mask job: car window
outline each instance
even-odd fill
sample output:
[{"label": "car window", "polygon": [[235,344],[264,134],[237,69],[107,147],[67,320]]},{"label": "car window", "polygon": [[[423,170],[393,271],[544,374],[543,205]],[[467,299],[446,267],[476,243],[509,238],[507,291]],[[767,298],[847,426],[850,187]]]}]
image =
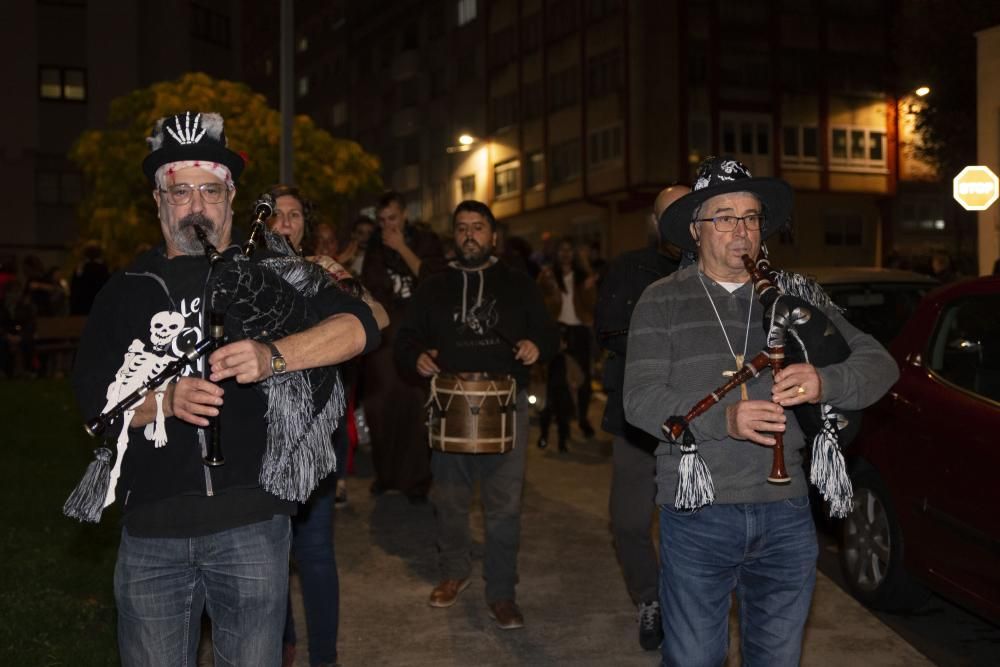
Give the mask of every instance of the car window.
[{"label": "car window", "polygon": [[862,331],[871,335],[886,347],[898,333],[914,311],[920,300],[933,286],[921,284],[868,283],[870,284],[845,284],[824,286],[831,299],[844,310],[844,317],[852,324]]},{"label": "car window", "polygon": [[931,338],[926,356],[929,368],[946,380],[981,396],[1000,402],[1000,316],[1000,294],[965,296],[946,306],[939,319],[935,333]]}]

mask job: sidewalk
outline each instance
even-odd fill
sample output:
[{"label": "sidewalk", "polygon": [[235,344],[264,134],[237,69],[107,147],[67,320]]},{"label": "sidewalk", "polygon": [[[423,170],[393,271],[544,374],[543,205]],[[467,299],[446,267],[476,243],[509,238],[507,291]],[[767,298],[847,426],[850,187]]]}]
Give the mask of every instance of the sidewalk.
[{"label": "sidewalk", "polygon": [[[524,630],[499,631],[487,614],[481,570],[483,550],[481,513],[473,509],[473,582],[451,609],[432,609],[425,602],[437,579],[432,506],[411,506],[405,497],[391,494],[377,498],[369,496],[370,468],[366,455],[360,455],[358,475],[348,479],[350,506],[336,516],[336,545],[341,587],[340,662],[346,667],[377,665],[421,666],[536,665],[658,665],[658,653],[643,652],[638,646],[635,611],[627,595],[611,544],[607,506],[611,474],[610,439],[570,443],[570,454],[536,449],[537,428],[532,427],[523,507],[518,602],[526,618]],[[928,660],[820,573],[804,644],[803,666],[862,664],[874,667],[931,665]],[[297,579],[293,581],[295,612],[300,635],[296,666],[307,667],[304,620]],[[734,618],[729,665],[739,665]]]}]

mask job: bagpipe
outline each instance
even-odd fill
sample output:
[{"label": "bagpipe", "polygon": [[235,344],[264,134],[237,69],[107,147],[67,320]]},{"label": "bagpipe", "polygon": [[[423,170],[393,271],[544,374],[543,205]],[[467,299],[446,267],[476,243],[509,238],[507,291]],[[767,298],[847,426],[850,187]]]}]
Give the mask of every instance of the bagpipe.
[{"label": "bagpipe", "polygon": [[[819,286],[801,276],[773,271],[765,256],[755,262],[746,254],[742,261],[750,274],[755,292],[764,309],[763,325],[767,336],[767,348],[751,360],[726,383],[709,394],[685,415],[670,417],[661,427],[669,442],[679,445],[682,454],[674,506],[684,509],[694,509],[713,502],[715,494],[710,472],[697,450],[697,444],[689,428],[690,422],[720,401],[725,394],[756,376],[769,366],[774,374],[787,363],[808,363],[820,368],[845,361],[851,354],[850,346],[822,308],[835,307]],[[860,427],[861,411],[844,411],[822,403],[797,405],[791,409],[806,438],[812,441],[810,479],[830,506],[830,516],[845,517],[852,507],[852,490],[841,450],[855,437]],[[769,483],[784,484],[790,481],[784,461],[783,434],[775,432],[771,470],[767,477]]]},{"label": "bagpipe", "polygon": [[[324,318],[310,299],[335,281],[323,267],[298,257],[283,238],[266,230],[265,221],[273,214],[273,200],[266,194],[255,205],[255,219],[248,241],[241,247],[218,252],[200,227],[195,230],[211,268],[206,287],[203,318],[207,330],[201,342],[182,351],[182,356],[143,383],[142,387],[86,423],[85,430],[94,437],[104,434],[123,414],[139,405],[146,396],[180,375],[202,355],[207,355],[225,343],[249,339],[267,343],[310,328]],[[266,396],[267,443],[259,480],[263,489],[282,499],[304,502],[318,483],[336,467],[331,438],[345,411],[346,401],[338,369],[332,365],[269,376],[255,386]],[[110,447],[100,447],[81,482],[63,505],[64,514],[82,521],[96,522],[114,494],[107,491],[112,479]],[[205,464],[211,466],[224,464],[219,419],[214,418],[206,430],[207,442]],[[257,250],[265,248],[272,252],[268,257],[254,257]],[[119,451],[116,471],[124,451]]]}]

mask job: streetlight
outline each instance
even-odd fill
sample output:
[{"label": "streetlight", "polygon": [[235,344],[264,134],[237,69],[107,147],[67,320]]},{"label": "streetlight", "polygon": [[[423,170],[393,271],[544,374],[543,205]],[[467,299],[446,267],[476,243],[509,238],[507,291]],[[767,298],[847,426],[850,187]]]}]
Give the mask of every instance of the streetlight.
[{"label": "streetlight", "polygon": [[459,145],[446,147],[447,153],[467,152],[471,150],[474,144],[478,142],[477,138],[467,133],[462,133],[457,139]]},{"label": "streetlight", "polygon": [[475,142],[475,138],[468,134],[461,134],[458,139],[459,144],[465,146],[469,146]]},{"label": "streetlight", "polygon": [[924,97],[930,93],[930,88],[927,86],[920,86],[915,90],[915,94],[919,97]]}]

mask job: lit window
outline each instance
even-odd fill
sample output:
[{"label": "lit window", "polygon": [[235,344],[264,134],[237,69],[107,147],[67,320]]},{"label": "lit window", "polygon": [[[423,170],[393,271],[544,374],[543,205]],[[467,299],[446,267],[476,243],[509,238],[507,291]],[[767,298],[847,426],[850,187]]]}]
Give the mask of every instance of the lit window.
[{"label": "lit window", "polygon": [[303,97],[309,93],[309,80],[308,76],[303,76],[298,78],[297,86],[298,96]]},{"label": "lit window", "polygon": [[862,127],[841,127],[831,127],[831,165],[846,167],[854,169],[866,169],[883,170],[886,165],[886,135],[885,130]]},{"label": "lit window", "polygon": [[459,184],[462,200],[475,199],[475,174],[465,176],[459,178]]},{"label": "lit window", "polygon": [[344,102],[339,102],[332,107],[331,114],[332,127],[337,127],[346,123],[347,121],[347,104]]},{"label": "lit window", "polygon": [[529,155],[525,178],[525,187],[529,189],[542,187],[544,185],[545,175],[544,154],[539,151]]},{"label": "lit window", "polygon": [[66,70],[64,73],[64,79],[63,92],[64,98],[68,100],[81,101],[85,100],[86,96],[84,74],[82,70]]},{"label": "lit window", "polygon": [[785,165],[804,164],[814,164],[818,162],[818,132],[816,126],[790,125],[785,125],[782,131],[782,158]]},{"label": "lit window", "polygon": [[499,199],[502,197],[513,195],[519,192],[520,164],[519,160],[510,160],[505,162],[497,164],[494,169],[495,181],[495,198]]},{"label": "lit window", "polygon": [[620,124],[615,126],[599,129],[590,133],[588,145],[588,164],[594,166],[619,160],[622,156],[622,132]]},{"label": "lit window", "polygon": [[86,101],[86,79],[85,70],[81,68],[40,67],[39,72],[39,94],[42,99],[51,100],[64,100],[77,102]]},{"label": "lit window", "polygon": [[296,46],[298,52],[302,53],[307,51],[309,47],[309,41],[307,36],[303,36],[298,39]]},{"label": "lit window", "polygon": [[476,19],[477,15],[477,0],[458,0],[457,5],[457,25],[462,26]]}]

